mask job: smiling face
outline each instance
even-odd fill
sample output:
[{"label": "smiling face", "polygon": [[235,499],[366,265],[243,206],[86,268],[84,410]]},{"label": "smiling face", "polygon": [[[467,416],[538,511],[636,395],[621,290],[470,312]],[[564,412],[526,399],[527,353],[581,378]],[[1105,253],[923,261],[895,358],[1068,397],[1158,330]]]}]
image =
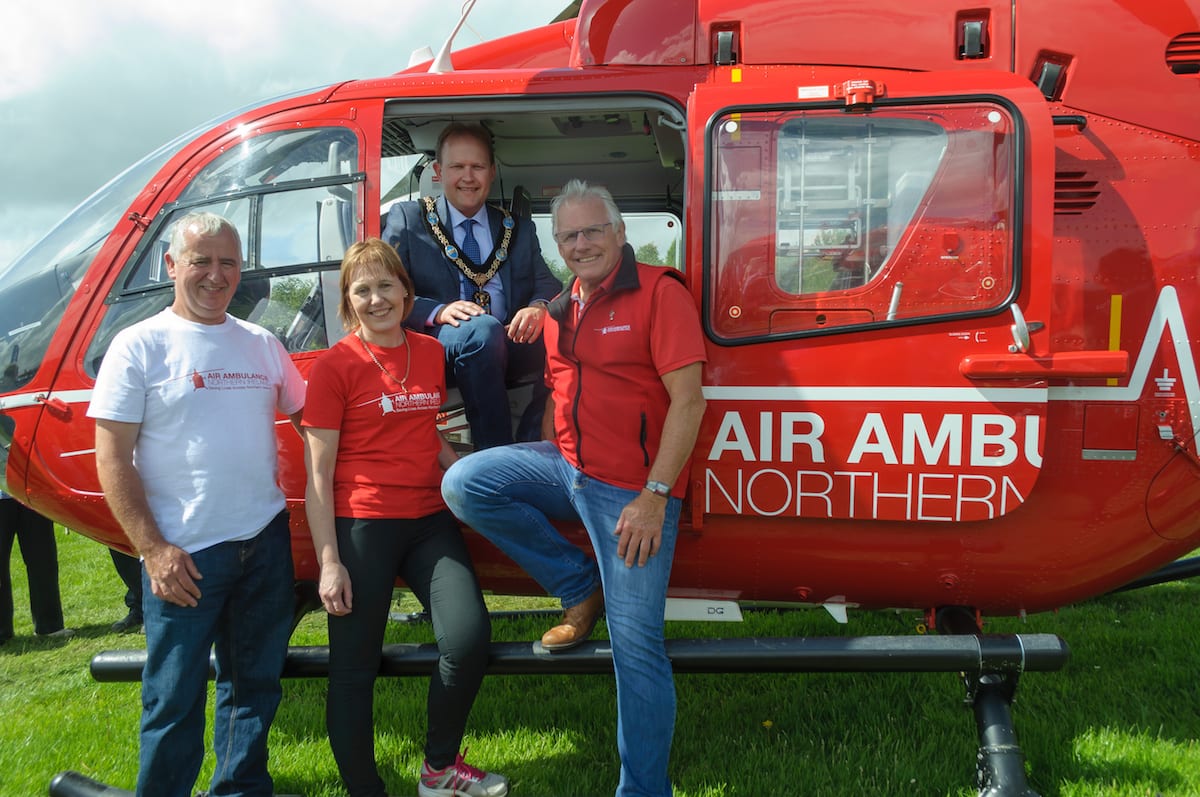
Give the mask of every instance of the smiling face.
[{"label": "smiling face", "polygon": [[411,305],[406,287],[398,277],[377,264],[363,265],[348,284],[347,296],[353,315],[358,324],[359,331],[366,339],[379,342],[399,333],[401,323]]},{"label": "smiling face", "polygon": [[192,322],[214,325],[224,323],[227,308],[239,284],[242,259],[239,242],[231,230],[224,228],[213,234],[205,234],[190,226],[183,234],[183,246],[179,252],[165,255],[168,275],[175,283],[175,296],[172,309],[178,316]]},{"label": "smiling face", "polygon": [[485,204],[496,173],[487,148],[472,135],[458,134],[447,138],[443,144],[438,160],[432,165],[441,183],[446,200],[466,216],[471,217]]},{"label": "smiling face", "polygon": [[415,299],[415,288],[395,249],[379,238],[369,238],[351,245],[344,255],[339,277],[341,299],[338,310],[339,317],[348,332],[358,332],[368,337],[384,331],[400,336],[400,323],[412,310]]},{"label": "smiling face", "polygon": [[617,226],[611,222],[604,202],[594,196],[565,202],[557,211],[555,230],[556,241],[565,236],[566,241],[558,245],[559,252],[570,271],[578,278],[581,297],[585,299],[618,265],[626,239],[623,223]]}]

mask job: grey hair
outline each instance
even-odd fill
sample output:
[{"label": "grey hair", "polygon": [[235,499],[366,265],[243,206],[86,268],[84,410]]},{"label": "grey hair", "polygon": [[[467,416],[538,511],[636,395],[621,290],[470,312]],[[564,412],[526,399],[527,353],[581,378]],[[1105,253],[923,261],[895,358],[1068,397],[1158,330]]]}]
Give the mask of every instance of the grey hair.
[{"label": "grey hair", "polygon": [[242,250],[240,235],[236,226],[231,221],[224,217],[208,211],[196,211],[186,214],[173,225],[168,252],[177,261],[180,254],[186,247],[184,236],[186,232],[193,231],[199,236],[208,237],[217,235],[227,230],[232,234],[235,240],[239,254]]},{"label": "grey hair", "polygon": [[552,232],[557,232],[558,226],[558,211],[565,203],[588,200],[600,200],[605,207],[606,212],[614,231],[620,231],[624,225],[621,213],[610,192],[603,187],[590,185],[585,181],[578,179],[571,179],[553,199],[550,206],[550,210],[552,218]]}]

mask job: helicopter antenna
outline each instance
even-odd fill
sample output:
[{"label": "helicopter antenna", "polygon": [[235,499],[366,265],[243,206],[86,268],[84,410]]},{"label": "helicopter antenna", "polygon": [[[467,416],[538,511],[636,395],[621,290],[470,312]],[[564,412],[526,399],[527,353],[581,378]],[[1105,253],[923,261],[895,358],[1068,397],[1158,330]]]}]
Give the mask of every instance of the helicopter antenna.
[{"label": "helicopter antenna", "polygon": [[475,4],[476,0],[466,0],[458,23],[451,32],[442,46],[429,69],[429,73],[437,74],[454,71],[450,55],[452,43],[456,35],[462,27]]}]

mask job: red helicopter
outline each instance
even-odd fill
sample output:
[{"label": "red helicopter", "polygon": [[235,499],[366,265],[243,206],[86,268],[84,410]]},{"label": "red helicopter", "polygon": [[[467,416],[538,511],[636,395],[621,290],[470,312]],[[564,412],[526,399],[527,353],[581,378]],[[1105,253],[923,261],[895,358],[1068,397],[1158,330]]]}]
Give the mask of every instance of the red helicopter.
[{"label": "red helicopter", "polygon": [[[550,254],[548,202],[574,176],[608,187],[625,213],[631,243],[683,272],[707,332],[706,415],[696,448],[672,577],[672,597],[707,601],[820,603],[839,616],[847,607],[964,608],[966,631],[976,630],[979,616],[1043,611],[1102,594],[1154,573],[1200,546],[1200,387],[1196,367],[1200,288],[1200,0],[1098,0],[881,3],[877,0],[581,0],[547,26],[436,57],[384,78],[340,83],[237,112],[162,147],[96,193],[0,277],[0,402],[4,490],[57,521],[106,545],[129,550],[98,486],[86,407],[98,365],[116,331],[169,305],[173,291],[162,261],[171,222],[191,209],[213,210],[237,222],[246,247],[245,272],[232,312],[274,330],[304,373],[315,356],[339,338],[337,268],[348,244],[379,233],[389,203],[437,192],[430,165],[437,133],[451,120],[481,121],[494,135],[498,169],[494,200],[536,220]],[[516,594],[541,592],[514,564],[469,534],[484,589]],[[302,510],[304,475],[299,438],[280,425],[281,478],[295,510]],[[297,577],[318,575],[303,511],[292,512]]]}]

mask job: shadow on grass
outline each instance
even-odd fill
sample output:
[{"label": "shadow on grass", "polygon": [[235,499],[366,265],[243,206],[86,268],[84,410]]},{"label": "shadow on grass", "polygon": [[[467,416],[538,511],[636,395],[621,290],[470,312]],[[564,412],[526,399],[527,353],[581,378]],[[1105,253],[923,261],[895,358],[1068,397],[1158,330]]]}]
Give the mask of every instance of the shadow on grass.
[{"label": "shadow on grass", "polygon": [[121,640],[120,648],[140,649],[145,647],[144,635],[137,633],[127,633],[116,636],[111,629],[111,624],[85,624],[70,626],[74,632],[70,637],[61,637],[26,635],[15,636],[0,646],[0,656],[15,656],[38,651],[45,651],[65,648],[75,642],[83,642],[108,637]]}]

